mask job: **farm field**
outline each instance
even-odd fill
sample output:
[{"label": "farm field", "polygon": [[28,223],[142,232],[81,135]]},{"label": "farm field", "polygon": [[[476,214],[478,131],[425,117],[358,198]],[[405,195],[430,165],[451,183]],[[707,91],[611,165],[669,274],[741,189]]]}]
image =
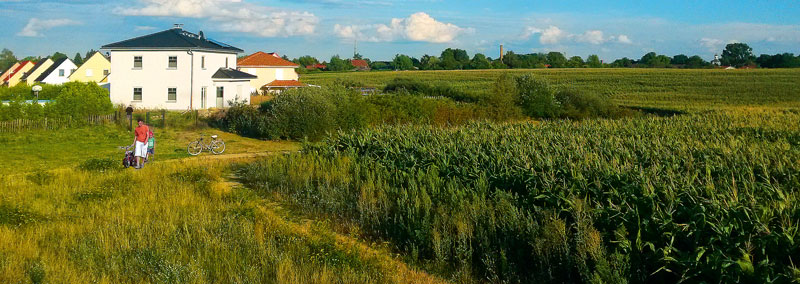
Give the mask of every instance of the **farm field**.
[{"label": "farm field", "polygon": [[320,85],[330,84],[337,80],[345,80],[371,87],[381,88],[396,78],[412,79],[434,84],[445,84],[465,92],[480,93],[488,92],[496,79],[503,73],[518,75],[530,73],[542,77],[558,87],[574,88],[607,96],[617,103],[626,106],[657,108],[686,111],[700,111],[714,109],[747,107],[784,109],[789,108],[800,108],[800,69],[715,70],[647,69],[558,69],[434,71],[317,73],[301,75],[301,80],[306,83]]}]

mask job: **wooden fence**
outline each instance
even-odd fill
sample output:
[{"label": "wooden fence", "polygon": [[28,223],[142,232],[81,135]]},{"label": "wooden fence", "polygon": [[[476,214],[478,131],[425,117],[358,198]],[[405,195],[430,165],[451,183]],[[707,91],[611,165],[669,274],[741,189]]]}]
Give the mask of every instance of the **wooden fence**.
[{"label": "wooden fence", "polygon": [[44,118],[39,120],[33,120],[23,119],[8,121],[0,121],[0,133],[21,132],[31,130],[53,130],[75,125],[100,125],[114,123],[118,115],[112,114],[108,115],[90,116],[84,119],[61,118],[63,119]]}]

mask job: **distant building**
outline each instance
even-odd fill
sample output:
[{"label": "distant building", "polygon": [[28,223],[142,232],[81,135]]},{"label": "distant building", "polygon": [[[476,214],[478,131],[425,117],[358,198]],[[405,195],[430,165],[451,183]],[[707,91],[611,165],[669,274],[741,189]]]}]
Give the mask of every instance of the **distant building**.
[{"label": "distant building", "polygon": [[20,64],[20,62],[17,62],[10,67],[1,74],[0,75],[0,83],[4,82],[17,68]]},{"label": "distant building", "polygon": [[250,80],[256,76],[237,71],[237,54],[244,50],[205,37],[202,31],[196,34],[184,30],[177,25],[171,29],[105,45],[100,48],[109,51],[111,64],[108,80],[110,84],[110,94],[112,103],[142,108],[175,110],[221,108],[229,106],[228,102],[238,98],[249,98]]},{"label": "distant building", "polygon": [[[277,87],[281,84],[289,86],[301,85],[298,81],[299,77],[295,70],[299,65],[282,58],[276,53],[257,52],[248,56],[242,58],[237,61],[238,70],[257,76],[257,78],[250,81],[250,93],[262,92],[266,92],[270,91],[270,87]],[[295,83],[276,83],[278,82],[297,82]]]},{"label": "distant building", "polygon": [[275,80],[261,87],[261,91],[264,93],[272,93],[270,94],[280,93],[289,89],[306,87],[309,86],[296,80]]},{"label": "distant building", "polygon": [[58,85],[69,82],[69,77],[77,68],[77,67],[70,58],[64,58],[54,62],[49,68],[40,74],[38,78],[33,81],[37,82]]},{"label": "distant building", "polygon": [[20,79],[29,85],[34,85],[35,81],[39,76],[50,68],[55,62],[51,58],[46,58],[41,60],[24,76]]},{"label": "distant building", "polygon": [[710,63],[715,66],[721,66],[721,62],[720,58],[718,54],[716,54],[715,53],[714,58]]},{"label": "distant building", "polygon": [[307,64],[306,69],[311,70],[323,70],[327,68],[328,67],[324,64],[321,64],[317,63],[319,64],[308,65]]},{"label": "distant building", "polygon": [[27,61],[22,61],[16,67],[3,81],[2,84],[5,86],[12,87],[16,85],[21,82],[21,78],[26,75],[26,73],[32,69],[36,64],[35,62]]},{"label": "distant building", "polygon": [[100,52],[95,52],[69,77],[70,81],[82,82],[86,82],[107,83],[111,67],[111,62]]},{"label": "distant building", "polygon": [[367,61],[365,60],[357,59],[353,59],[351,60],[350,61],[351,65],[353,65],[357,71],[369,71],[370,69],[370,67]]}]

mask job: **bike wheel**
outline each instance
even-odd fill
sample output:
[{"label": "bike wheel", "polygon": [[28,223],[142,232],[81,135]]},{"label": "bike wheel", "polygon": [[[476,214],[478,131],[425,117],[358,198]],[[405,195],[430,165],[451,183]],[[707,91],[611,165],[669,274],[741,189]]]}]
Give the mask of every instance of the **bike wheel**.
[{"label": "bike wheel", "polygon": [[195,156],[199,155],[202,151],[203,149],[202,145],[200,141],[195,141],[188,144],[187,151],[189,155]]},{"label": "bike wheel", "polygon": [[222,154],[225,150],[225,144],[224,142],[219,140],[215,140],[214,142],[213,140],[210,146],[211,151],[215,154]]}]

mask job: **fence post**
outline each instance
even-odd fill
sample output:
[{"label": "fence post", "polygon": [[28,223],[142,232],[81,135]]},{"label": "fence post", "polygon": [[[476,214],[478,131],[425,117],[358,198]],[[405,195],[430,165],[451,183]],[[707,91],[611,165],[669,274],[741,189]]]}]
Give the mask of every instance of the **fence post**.
[{"label": "fence post", "polygon": [[163,110],[161,110],[162,118],[162,128],[166,128],[166,120],[165,113],[166,115],[166,110],[161,109]]}]

